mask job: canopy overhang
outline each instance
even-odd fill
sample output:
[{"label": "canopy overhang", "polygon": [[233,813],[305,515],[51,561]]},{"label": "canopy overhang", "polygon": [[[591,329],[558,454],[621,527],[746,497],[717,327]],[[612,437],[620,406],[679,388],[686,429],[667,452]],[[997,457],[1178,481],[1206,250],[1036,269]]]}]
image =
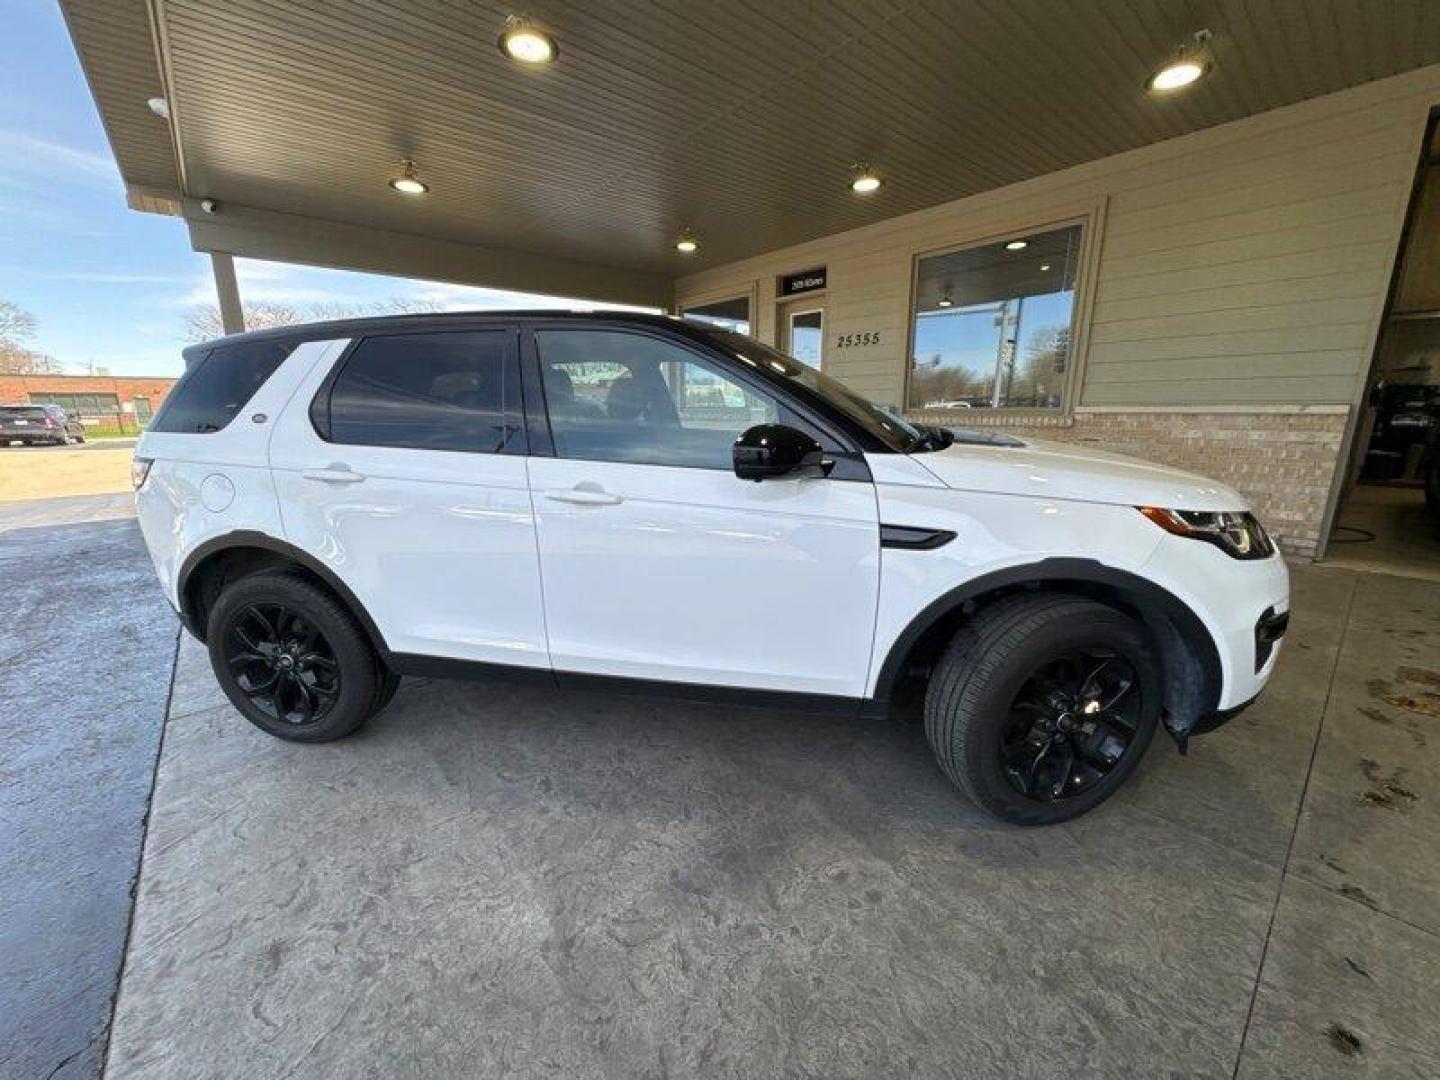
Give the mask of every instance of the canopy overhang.
[{"label": "canopy overhang", "polygon": [[[1440,6],[1426,0],[1389,0],[1381,20],[1372,6],[1353,2],[1054,3],[1047,0],[839,1],[828,4],[581,2],[549,0],[524,9],[560,41],[560,59],[542,71],[520,68],[495,46],[509,10],[486,2],[356,0],[61,0],[134,209],[184,216],[196,250],[665,307],[677,276],[1009,184],[1440,60]],[[1159,99],[1144,90],[1147,77],[1199,29],[1212,30],[1213,74],[1183,94]],[[431,190],[420,198],[399,195],[387,186],[403,159],[411,159]],[[877,194],[859,198],[847,187],[851,168],[870,163],[886,182]],[[700,238],[700,252],[686,257],[673,244],[687,230]],[[168,117],[151,111],[151,97],[167,101]]]}]

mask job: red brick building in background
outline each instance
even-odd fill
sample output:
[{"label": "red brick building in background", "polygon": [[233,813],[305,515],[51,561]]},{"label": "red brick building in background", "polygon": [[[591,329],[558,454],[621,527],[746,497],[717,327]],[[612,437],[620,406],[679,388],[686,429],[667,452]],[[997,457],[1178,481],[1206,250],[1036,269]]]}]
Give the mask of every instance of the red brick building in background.
[{"label": "red brick building in background", "polygon": [[0,375],[0,404],[54,403],[79,416],[88,428],[98,431],[136,431],[144,428],[176,380],[170,377],[75,375]]}]

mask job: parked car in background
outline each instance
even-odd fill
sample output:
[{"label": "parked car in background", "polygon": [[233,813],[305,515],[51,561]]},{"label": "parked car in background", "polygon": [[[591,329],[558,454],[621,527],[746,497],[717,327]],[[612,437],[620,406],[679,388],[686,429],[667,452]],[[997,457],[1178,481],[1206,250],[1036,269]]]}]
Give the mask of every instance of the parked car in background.
[{"label": "parked car in background", "polygon": [[133,465],[139,521],[161,583],[188,629],[207,644],[219,684],[246,719],[278,738],[314,743],[346,735],[387,704],[401,674],[464,676],[881,716],[903,686],[925,687],[926,734],[944,772],[981,807],[1020,825],[1063,821],[1098,805],[1125,782],[1162,723],[1181,745],[1246,707],[1269,681],[1290,611],[1287,566],[1240,494],[1214,480],[1086,448],[915,424],[761,342],[725,330],[651,315],[519,313],[393,317],[259,331],[186,350],[187,370],[138,444]]},{"label": "parked car in background", "polygon": [[60,406],[47,404],[0,405],[0,445],[18,442],[29,445],[64,445],[72,442],[81,443],[85,441],[84,426],[78,417],[72,417]]}]

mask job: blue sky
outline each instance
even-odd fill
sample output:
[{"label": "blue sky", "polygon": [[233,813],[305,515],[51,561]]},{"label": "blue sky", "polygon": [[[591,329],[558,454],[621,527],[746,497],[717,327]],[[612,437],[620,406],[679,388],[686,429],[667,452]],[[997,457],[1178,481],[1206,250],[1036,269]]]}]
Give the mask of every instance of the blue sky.
[{"label": "blue sky", "polygon": [[[963,367],[977,374],[993,374],[996,367],[999,329],[994,325],[995,312],[969,313],[958,307],[949,312],[929,315],[918,320],[914,343],[914,356],[922,361],[940,355],[940,367],[947,368]],[[1036,333],[1047,328],[1067,325],[1071,317],[1073,294],[1069,292],[1025,296],[1019,338],[1021,358],[1026,354]]]},{"label": "blue sky", "polygon": [[[71,373],[83,373],[91,363],[115,374],[178,374],[187,317],[193,305],[215,302],[208,257],[192,252],[181,220],[127,210],[122,184],[57,5],[49,0],[0,0],[0,164],[0,296],[33,313],[39,322],[38,335],[30,347],[55,355]],[[568,304],[553,298],[363,274],[239,260],[236,266],[243,299],[284,302],[300,308],[310,304],[355,304],[403,297],[467,309]]]}]

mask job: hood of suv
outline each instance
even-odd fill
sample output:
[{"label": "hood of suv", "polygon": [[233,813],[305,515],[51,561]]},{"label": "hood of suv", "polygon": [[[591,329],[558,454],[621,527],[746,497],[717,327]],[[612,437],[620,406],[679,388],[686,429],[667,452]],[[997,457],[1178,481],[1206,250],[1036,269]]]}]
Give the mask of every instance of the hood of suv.
[{"label": "hood of suv", "polygon": [[1128,505],[1153,505],[1186,510],[1239,510],[1248,508],[1248,502],[1231,487],[1192,473],[1086,447],[1037,440],[990,436],[986,433],[956,431],[956,442],[942,450],[912,455],[950,489]]}]

